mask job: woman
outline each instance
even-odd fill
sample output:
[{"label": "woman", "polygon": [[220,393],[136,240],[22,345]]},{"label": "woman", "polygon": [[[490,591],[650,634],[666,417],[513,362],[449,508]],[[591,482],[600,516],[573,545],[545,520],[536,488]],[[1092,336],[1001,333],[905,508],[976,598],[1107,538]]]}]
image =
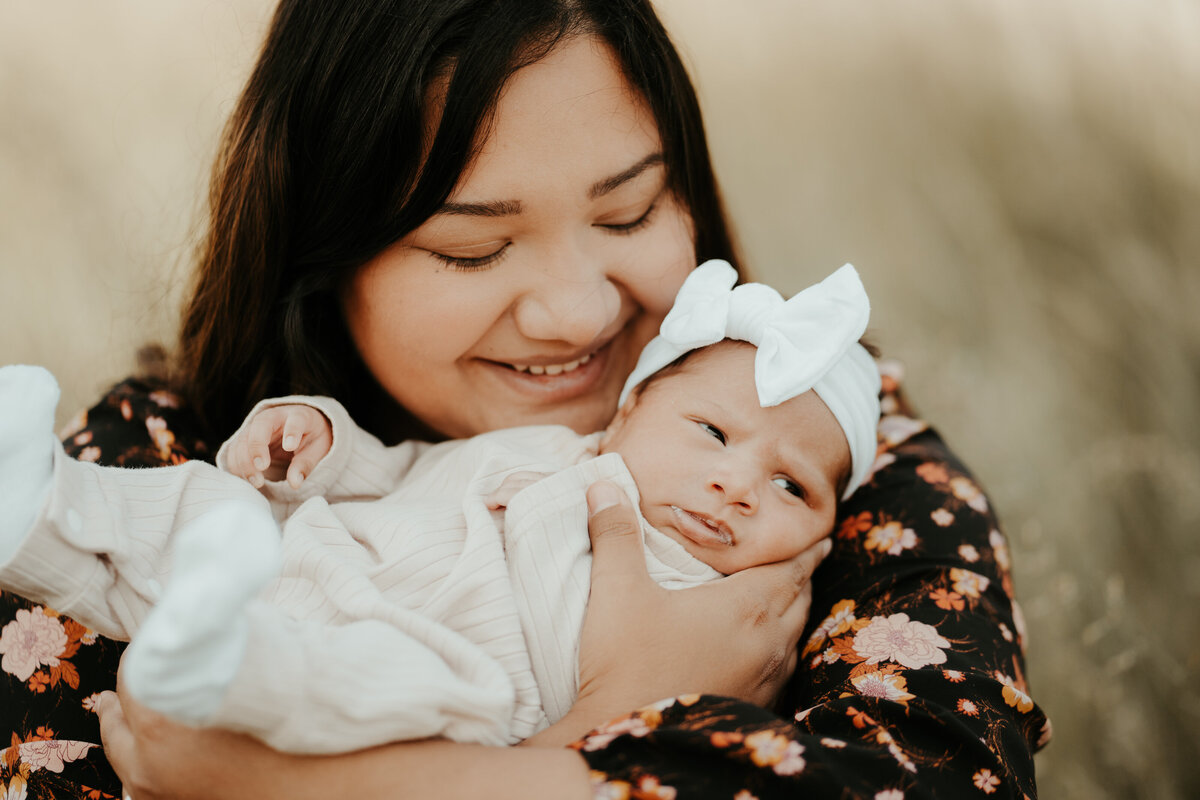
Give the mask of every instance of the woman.
[{"label": "woman", "polygon": [[[690,267],[712,256],[737,261],[713,178],[694,92],[662,28],[645,2],[466,1],[305,3],[284,1],[229,127],[213,181],[211,229],[183,324],[175,384],[186,406],[146,384],[126,383],[91,412],[86,428],[69,438],[78,453],[113,463],[160,463],[209,454],[203,443],[224,439],[257,398],[294,392],[334,395],[381,438],[461,436],[514,424],[558,422],[586,432],[608,423],[623,381]],[[565,719],[517,749],[493,749],[430,741],[320,759],[285,757],[236,736],[177,728],[110,694],[98,699],[106,753],[134,797],[348,794],[364,797],[435,791],[442,795],[629,796],[915,795],[1034,794],[1032,756],[1045,719],[1024,693],[1019,634],[1009,597],[1006,549],[982,494],[930,430],[894,414],[881,429],[892,446],[875,478],[845,510],[835,549],[819,577],[801,663],[773,713],[764,710],[794,668],[815,552],[686,592],[659,592],[644,575],[629,501],[602,484],[593,490],[594,579],[581,656],[581,698]],[[68,734],[39,722],[32,701],[110,687],[115,649],[60,621],[64,649],[25,662],[7,690],[23,708],[0,776],[67,790],[67,767],[103,766],[99,753],[61,745]],[[54,627],[53,612],[9,611],[18,632]],[[73,666],[88,647],[100,647],[110,663],[86,672]]]}]

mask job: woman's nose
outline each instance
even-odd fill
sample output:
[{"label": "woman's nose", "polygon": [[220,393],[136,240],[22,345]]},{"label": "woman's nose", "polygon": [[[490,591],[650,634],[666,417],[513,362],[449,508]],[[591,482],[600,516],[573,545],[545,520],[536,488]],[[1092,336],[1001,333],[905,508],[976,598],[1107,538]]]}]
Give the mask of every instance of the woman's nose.
[{"label": "woman's nose", "polygon": [[529,287],[518,299],[512,312],[519,332],[527,338],[544,341],[559,341],[578,346],[586,345],[596,341],[620,314],[621,302],[620,292],[604,271],[587,266],[581,267],[576,266],[543,270],[532,276]]}]

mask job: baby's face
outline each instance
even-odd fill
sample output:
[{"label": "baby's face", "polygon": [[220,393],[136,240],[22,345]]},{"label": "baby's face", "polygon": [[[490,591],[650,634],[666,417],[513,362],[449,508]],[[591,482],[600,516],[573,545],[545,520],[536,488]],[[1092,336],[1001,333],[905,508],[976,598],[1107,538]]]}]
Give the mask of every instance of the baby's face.
[{"label": "baby's face", "polygon": [[788,559],[830,533],[834,524],[840,480],[850,469],[850,448],[834,416],[812,390],[772,408],[759,407],[753,376],[756,348],[741,342],[724,341],[693,354],[677,372],[660,377],[626,401],[601,442],[601,452],[619,452],[639,488],[642,512],[653,526],[682,544],[692,555],[726,575],[752,566]]}]

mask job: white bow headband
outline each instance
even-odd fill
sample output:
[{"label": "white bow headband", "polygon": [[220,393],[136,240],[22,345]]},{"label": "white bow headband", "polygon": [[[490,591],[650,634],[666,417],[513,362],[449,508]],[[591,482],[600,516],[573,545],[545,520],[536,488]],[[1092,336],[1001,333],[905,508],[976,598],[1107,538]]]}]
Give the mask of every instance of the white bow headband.
[{"label": "white bow headband", "polygon": [[753,282],[733,288],[738,274],[726,261],[710,260],[690,272],[660,328],[660,335],[646,345],[620,396],[622,405],[634,387],[685,353],[729,338],[756,344],[755,383],[761,406],[772,407],[812,389],[833,413],[849,442],[852,461],[851,475],[843,500],[863,482],[875,458],[879,405],[880,376],[875,361],[858,342],[866,328],[870,310],[868,298],[854,267],[848,263],[822,281],[785,300],[774,288]]}]

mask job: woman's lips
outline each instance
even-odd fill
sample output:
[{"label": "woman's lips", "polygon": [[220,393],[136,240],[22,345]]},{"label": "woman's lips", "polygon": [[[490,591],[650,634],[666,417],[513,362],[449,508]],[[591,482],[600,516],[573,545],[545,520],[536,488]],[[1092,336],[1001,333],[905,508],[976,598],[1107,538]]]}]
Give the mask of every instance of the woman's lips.
[{"label": "woman's lips", "polygon": [[702,546],[713,545],[732,546],[734,542],[734,537],[730,528],[720,521],[698,513],[688,511],[677,506],[670,506],[676,520],[676,528],[681,534],[695,543]]},{"label": "woman's lips", "polygon": [[567,360],[531,359],[518,363],[484,359],[480,361],[490,367],[494,375],[512,389],[535,397],[541,402],[562,402],[597,391],[604,378],[609,363],[611,341],[596,349],[577,356],[571,355]]}]

